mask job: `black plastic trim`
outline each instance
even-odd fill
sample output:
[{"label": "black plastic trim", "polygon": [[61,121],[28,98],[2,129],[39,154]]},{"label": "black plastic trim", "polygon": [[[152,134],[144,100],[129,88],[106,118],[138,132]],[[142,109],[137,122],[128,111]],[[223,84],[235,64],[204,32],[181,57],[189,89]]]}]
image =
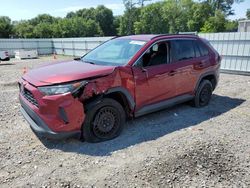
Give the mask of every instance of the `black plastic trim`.
[{"label": "black plastic trim", "polygon": [[58,109],[59,113],[59,114],[61,118],[64,122],[64,123],[68,124],[69,122],[67,115],[67,114],[64,109],[63,107],[59,107],[59,111]]},{"label": "black plastic trim", "polygon": [[197,82],[195,87],[195,91],[197,91],[198,88],[202,79],[207,76],[211,76],[210,75],[214,76],[215,80],[215,88],[217,86],[218,80],[217,75],[216,77],[216,72],[214,71],[208,71],[210,72],[203,73],[199,78]]},{"label": "black plastic trim", "polygon": [[135,103],[134,98],[133,98],[128,90],[122,87],[115,87],[110,89],[104,94],[108,94],[118,92],[123,93],[126,98],[128,102],[130,108],[132,111],[135,107]]},{"label": "black plastic trim", "polygon": [[137,117],[154,112],[165,109],[165,108],[173,106],[177,104],[179,104],[190,100],[194,98],[194,97],[195,96],[186,94],[184,95],[178,96],[174,98],[159,102],[154,104],[148,105],[142,108],[136,112],[135,113],[135,117]]}]

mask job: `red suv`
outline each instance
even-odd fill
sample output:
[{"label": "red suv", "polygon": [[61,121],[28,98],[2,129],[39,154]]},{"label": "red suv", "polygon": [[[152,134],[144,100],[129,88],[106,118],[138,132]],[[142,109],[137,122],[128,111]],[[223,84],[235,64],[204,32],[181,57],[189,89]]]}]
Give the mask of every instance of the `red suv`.
[{"label": "red suv", "polygon": [[202,107],[207,105],[218,82],[220,63],[221,59],[219,55],[206,40],[192,35],[135,35],[115,38],[104,43],[80,58],[69,62],[62,62],[43,66],[32,70],[25,74],[19,81],[21,110],[24,116],[36,133],[51,138],[62,138],[75,136],[79,136],[89,142],[98,142],[108,140],[114,138],[120,134],[126,119],[129,117],[136,117],[151,113],[182,102],[191,101],[194,106],[198,107]]}]

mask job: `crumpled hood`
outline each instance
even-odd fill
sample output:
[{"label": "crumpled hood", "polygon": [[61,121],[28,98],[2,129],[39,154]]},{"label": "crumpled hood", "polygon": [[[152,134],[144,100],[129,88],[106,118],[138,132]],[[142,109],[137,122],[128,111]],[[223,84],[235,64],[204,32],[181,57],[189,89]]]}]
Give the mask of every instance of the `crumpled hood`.
[{"label": "crumpled hood", "polygon": [[110,74],[112,73],[115,67],[113,66],[107,66],[95,65],[87,63],[85,63],[81,61],[72,61],[68,62],[64,62],[47,64],[44,66],[39,67],[31,70],[26,73],[23,77],[23,79],[24,79],[35,86],[42,86],[56,84],[89,78],[99,76]]}]

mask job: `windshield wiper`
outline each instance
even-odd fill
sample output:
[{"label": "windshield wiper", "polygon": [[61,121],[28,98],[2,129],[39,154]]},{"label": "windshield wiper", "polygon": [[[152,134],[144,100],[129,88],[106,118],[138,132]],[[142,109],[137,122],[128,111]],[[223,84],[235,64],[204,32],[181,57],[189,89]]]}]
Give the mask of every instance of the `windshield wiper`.
[{"label": "windshield wiper", "polygon": [[82,61],[86,63],[93,64],[94,65],[96,63],[92,62],[83,60]]},{"label": "windshield wiper", "polygon": [[74,58],[75,61],[80,61],[91,64],[96,64],[93,62],[84,60],[78,57],[79,58]]}]

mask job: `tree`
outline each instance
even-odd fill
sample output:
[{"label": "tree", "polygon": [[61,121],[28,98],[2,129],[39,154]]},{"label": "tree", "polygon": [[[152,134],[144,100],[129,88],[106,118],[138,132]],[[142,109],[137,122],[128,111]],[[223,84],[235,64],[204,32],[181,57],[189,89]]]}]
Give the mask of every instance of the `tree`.
[{"label": "tree", "polygon": [[17,23],[14,26],[14,36],[20,38],[33,38],[34,36],[34,26],[32,25],[27,21],[21,21]]},{"label": "tree", "polygon": [[169,0],[165,2],[163,8],[163,16],[167,22],[168,24],[169,29],[169,33],[177,33],[181,31],[188,31],[187,23],[189,18],[190,10],[193,3],[193,1],[191,0]]},{"label": "tree", "polygon": [[238,21],[236,20],[231,21],[229,20],[230,21],[227,20],[225,24],[225,31],[228,32],[237,32],[238,28]]},{"label": "tree", "polygon": [[114,19],[112,10],[109,9],[102,5],[100,6],[98,6],[95,10],[95,22],[96,20],[99,24],[102,31],[105,36],[112,36],[116,34],[116,32],[114,26]]},{"label": "tree", "polygon": [[250,19],[250,9],[247,9],[246,15],[247,19]]},{"label": "tree", "polygon": [[187,21],[187,26],[189,31],[195,31],[199,32],[201,28],[204,24],[208,18],[212,16],[212,9],[210,5],[209,4],[205,2],[200,2],[202,3],[194,3],[191,8],[188,23]]},{"label": "tree", "polygon": [[104,35],[107,36],[115,35],[116,34],[116,30],[114,26],[114,18],[112,10],[105,7],[106,6],[101,5],[96,8],[92,8],[86,9],[86,8],[78,10],[79,11],[73,12],[69,12],[66,16],[66,18],[69,18],[80,17],[86,20],[92,20],[96,22],[100,27]]},{"label": "tree", "polygon": [[52,23],[56,22],[57,19],[54,17],[48,14],[42,14],[38,15],[38,16],[34,18],[29,21],[31,25],[32,24],[34,26],[35,26],[41,23],[47,23],[54,24]]},{"label": "tree", "polygon": [[134,23],[135,32],[136,34],[145,33],[143,34],[150,33],[167,33],[169,29],[168,26],[168,24],[162,15],[162,11],[163,3],[161,2],[157,3],[151,4],[150,5],[143,7],[140,13],[139,20]]},{"label": "tree", "polygon": [[245,1],[243,0],[203,0],[206,2],[211,5],[211,6],[213,10],[214,16],[217,9],[218,10],[219,10],[223,12],[226,16],[230,15],[234,15],[234,11],[232,9],[232,5],[235,3],[239,3]]},{"label": "tree", "polygon": [[54,32],[54,35],[56,35],[56,37],[83,37],[100,36],[103,34],[101,30],[99,25],[93,20],[87,20],[81,17],[75,17],[71,18],[66,18],[61,20],[56,24],[55,24],[53,28]]},{"label": "tree", "polygon": [[119,35],[128,35],[135,34],[135,32],[134,23],[139,20],[140,10],[140,8],[135,7],[133,8],[125,11],[123,16],[120,19],[120,24],[118,30]]},{"label": "tree", "polygon": [[140,7],[144,7],[144,2],[148,1],[152,1],[150,0],[139,0],[139,2],[138,3],[142,6]]},{"label": "tree", "polygon": [[42,22],[38,24],[34,27],[34,31],[33,31],[35,39],[36,38],[52,38],[53,36],[53,27],[51,27],[52,24],[44,22]]},{"label": "tree", "polygon": [[[227,19],[227,16],[233,13],[232,7],[233,3],[241,3],[243,0],[167,0],[146,5],[145,2],[150,0],[123,0],[125,11],[123,15],[113,17],[113,11],[102,5],[95,8],[81,9],[74,12],[69,12],[65,18],[57,18],[47,14],[41,14],[32,19],[24,21],[13,22],[7,17],[0,17],[0,37],[8,37],[13,34],[14,37],[27,38],[31,38],[72,37],[101,36],[109,36],[118,34],[120,35],[124,35],[148,33],[177,33],[183,31],[220,32],[227,31],[236,31],[238,21],[231,21]],[[246,15],[250,20],[250,8]]]},{"label": "tree", "polygon": [[85,18],[83,19],[88,20],[90,19],[95,20],[95,9],[93,8],[88,8],[90,9],[83,8],[85,9],[81,9],[77,11],[76,10],[75,16]]},{"label": "tree", "polygon": [[115,16],[114,18],[114,22],[115,34],[118,34],[119,32],[119,28],[121,23],[122,17],[120,14],[119,16]]},{"label": "tree", "polygon": [[206,33],[213,32],[221,32],[225,31],[226,16],[225,15],[222,11],[218,10],[216,10],[215,16],[208,18],[208,19],[205,23],[203,27],[202,26],[201,31]]},{"label": "tree", "polygon": [[12,32],[12,27],[11,20],[10,18],[5,16],[1,16],[0,19],[0,38],[9,38]]},{"label": "tree", "polygon": [[125,12],[121,19],[120,25],[119,28],[119,34],[124,35],[128,35],[133,34],[135,33],[134,28],[134,24],[137,20],[138,22],[140,12],[140,8],[137,8],[137,6],[141,3],[142,3],[141,6],[145,0],[143,1],[139,0],[135,1],[131,0],[123,0],[123,3],[125,7]]}]

